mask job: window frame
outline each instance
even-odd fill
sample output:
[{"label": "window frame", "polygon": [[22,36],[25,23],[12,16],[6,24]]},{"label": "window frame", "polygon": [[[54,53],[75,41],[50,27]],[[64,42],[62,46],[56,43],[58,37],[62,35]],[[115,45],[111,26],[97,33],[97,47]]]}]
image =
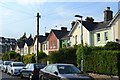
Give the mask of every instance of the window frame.
[{"label": "window frame", "polygon": [[100,42],[100,33],[97,33],[97,42]]},{"label": "window frame", "polygon": [[104,40],[107,41],[108,39],[108,32],[104,32]]}]

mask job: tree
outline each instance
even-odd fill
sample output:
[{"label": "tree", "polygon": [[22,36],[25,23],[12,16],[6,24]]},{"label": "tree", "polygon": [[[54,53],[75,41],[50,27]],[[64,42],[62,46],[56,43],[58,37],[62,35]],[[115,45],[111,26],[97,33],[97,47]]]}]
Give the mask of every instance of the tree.
[{"label": "tree", "polygon": [[45,65],[47,61],[47,57],[46,53],[45,53],[42,51],[41,50],[38,54],[38,61],[41,63],[45,63]]},{"label": "tree", "polygon": [[17,61],[21,61],[22,60],[20,54],[17,53],[13,51],[10,51],[6,52],[3,56],[3,60],[8,60]]}]

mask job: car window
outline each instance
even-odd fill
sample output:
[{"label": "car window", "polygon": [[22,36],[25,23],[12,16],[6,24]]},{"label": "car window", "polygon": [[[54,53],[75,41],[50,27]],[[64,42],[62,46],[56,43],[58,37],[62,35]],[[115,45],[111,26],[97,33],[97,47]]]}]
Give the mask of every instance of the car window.
[{"label": "car window", "polygon": [[20,67],[25,65],[22,63],[13,63],[14,68],[15,67]]},{"label": "car window", "polygon": [[52,66],[51,72],[54,73],[54,72],[58,72],[57,67],[56,66]]},{"label": "car window", "polygon": [[79,69],[77,67],[70,65],[58,65],[57,67],[60,74],[76,74],[81,73]]},{"label": "car window", "polygon": [[5,62],[4,65],[8,65],[12,62]]},{"label": "car window", "polygon": [[28,64],[24,67],[27,68],[29,67],[29,64]]},{"label": "car window", "polygon": [[30,64],[29,69],[34,69],[33,64]]},{"label": "car window", "polygon": [[34,68],[37,69],[41,69],[45,67],[45,65],[43,64],[34,64]]},{"label": "car window", "polygon": [[52,65],[48,65],[45,69],[46,71],[51,72]]}]

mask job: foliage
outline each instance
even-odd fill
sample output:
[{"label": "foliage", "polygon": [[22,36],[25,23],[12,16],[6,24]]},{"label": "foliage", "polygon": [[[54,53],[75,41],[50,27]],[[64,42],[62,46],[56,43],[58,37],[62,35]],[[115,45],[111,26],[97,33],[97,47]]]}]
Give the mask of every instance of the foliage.
[{"label": "foliage", "polygon": [[23,60],[25,64],[30,63],[35,63],[35,54],[28,54],[23,56]]},{"label": "foliage", "polygon": [[45,65],[47,61],[47,57],[46,53],[45,53],[42,51],[41,50],[38,54],[38,59],[39,63],[45,63]]},{"label": "foliage", "polygon": [[77,55],[77,63],[79,68],[81,64],[81,59],[82,59],[81,57],[83,53],[84,67],[84,71],[89,72],[94,72],[102,74],[114,75],[118,75],[120,71],[119,68],[120,64],[117,63],[120,62],[120,58],[117,56],[120,55],[120,51],[116,50],[105,50],[104,47],[95,47],[81,46],[83,47],[79,47],[76,53]]},{"label": "foliage", "polygon": [[5,52],[2,59],[5,61],[11,60],[9,59],[9,55],[7,51],[6,54]]},{"label": "foliage", "polygon": [[64,48],[60,49],[59,51],[57,51],[50,53],[49,58],[50,62],[53,63],[71,63],[76,65],[76,49],[74,48]]},{"label": "foliage", "polygon": [[7,60],[18,61],[22,61],[20,54],[17,53],[13,51],[10,51],[6,52],[3,56],[3,60]]},{"label": "foliage", "polygon": [[107,42],[107,44],[103,47],[107,50],[120,50],[120,44],[116,42]]}]

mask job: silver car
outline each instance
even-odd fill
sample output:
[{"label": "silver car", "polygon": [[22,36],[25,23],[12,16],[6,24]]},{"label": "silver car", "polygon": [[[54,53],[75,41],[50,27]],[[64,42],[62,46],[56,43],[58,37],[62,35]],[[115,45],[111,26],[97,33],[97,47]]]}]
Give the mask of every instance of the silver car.
[{"label": "silver car", "polygon": [[7,66],[12,62],[14,61],[3,61],[2,65],[1,66],[1,71],[6,72],[7,70]]},{"label": "silver car", "polygon": [[83,73],[76,67],[72,64],[49,64],[51,65],[47,65],[47,66],[40,70],[39,75],[39,79],[42,80],[94,80],[94,78],[93,78],[87,74]]},{"label": "silver car", "polygon": [[20,75],[20,73],[21,69],[26,65],[22,62],[12,62],[8,65],[7,72],[8,73],[10,73],[12,75]]}]

